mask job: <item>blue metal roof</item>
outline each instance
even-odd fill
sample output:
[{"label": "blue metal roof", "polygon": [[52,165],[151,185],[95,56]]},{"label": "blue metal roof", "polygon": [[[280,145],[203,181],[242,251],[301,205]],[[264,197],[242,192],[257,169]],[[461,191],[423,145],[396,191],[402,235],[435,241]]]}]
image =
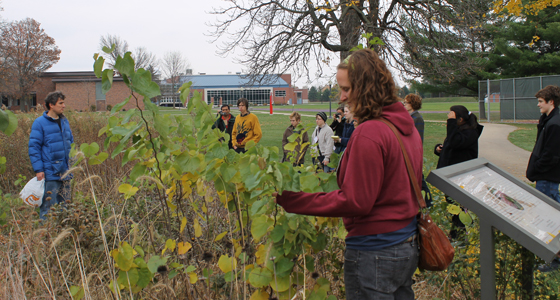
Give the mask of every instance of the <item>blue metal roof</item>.
[{"label": "blue metal roof", "polygon": [[266,75],[262,84],[254,83],[256,84],[250,84],[250,79],[247,75],[231,74],[226,75],[189,75],[181,76],[180,80],[181,84],[185,82],[192,81],[193,83],[190,89],[219,88],[229,88],[236,89],[242,87],[246,88],[251,87],[289,87],[289,84],[278,75]]}]

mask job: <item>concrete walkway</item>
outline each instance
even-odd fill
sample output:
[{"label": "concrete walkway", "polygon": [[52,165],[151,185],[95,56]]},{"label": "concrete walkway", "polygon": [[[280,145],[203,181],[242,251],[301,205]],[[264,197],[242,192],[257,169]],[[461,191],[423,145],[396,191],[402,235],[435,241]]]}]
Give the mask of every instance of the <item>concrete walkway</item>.
[{"label": "concrete walkway", "polygon": [[512,144],[508,139],[508,134],[516,130],[515,126],[501,124],[483,123],[484,129],[479,141],[479,156],[484,158],[516,177],[525,181],[526,182],[530,182],[524,177],[531,152],[527,151]]}]

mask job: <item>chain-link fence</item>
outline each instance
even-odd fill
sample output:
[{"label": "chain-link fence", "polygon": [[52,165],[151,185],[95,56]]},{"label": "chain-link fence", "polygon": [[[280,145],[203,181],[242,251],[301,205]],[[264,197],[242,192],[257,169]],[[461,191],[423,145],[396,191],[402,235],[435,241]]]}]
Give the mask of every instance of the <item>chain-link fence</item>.
[{"label": "chain-link fence", "polygon": [[[537,106],[537,101],[534,95],[541,89],[549,85],[555,85],[560,86],[560,75],[545,76],[491,80],[487,80],[479,81],[479,88],[478,97],[480,113],[480,118],[490,121],[498,121],[496,118],[500,120],[513,120],[514,122],[520,120],[538,120],[541,114]],[[496,105],[491,103],[499,103],[499,114],[495,109]]]}]

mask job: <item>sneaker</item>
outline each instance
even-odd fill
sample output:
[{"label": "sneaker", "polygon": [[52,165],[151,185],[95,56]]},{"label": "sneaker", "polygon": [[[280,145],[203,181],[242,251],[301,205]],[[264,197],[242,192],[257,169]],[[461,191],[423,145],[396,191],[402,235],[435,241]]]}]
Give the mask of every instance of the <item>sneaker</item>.
[{"label": "sneaker", "polygon": [[547,264],[543,264],[539,266],[538,267],[537,269],[541,272],[549,272],[554,271],[560,268],[560,262],[558,259],[554,259],[551,263]]}]

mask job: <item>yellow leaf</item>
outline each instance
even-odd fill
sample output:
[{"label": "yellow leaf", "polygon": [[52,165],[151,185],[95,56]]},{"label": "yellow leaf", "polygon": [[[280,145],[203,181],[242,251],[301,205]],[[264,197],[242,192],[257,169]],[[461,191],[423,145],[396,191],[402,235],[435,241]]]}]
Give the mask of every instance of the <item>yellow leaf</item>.
[{"label": "yellow leaf", "polygon": [[192,245],[188,242],[179,242],[178,245],[178,254],[180,255],[184,254],[189,251],[192,247]]},{"label": "yellow leaf", "polygon": [[188,274],[190,283],[193,284],[194,284],[198,281],[198,277],[196,273],[192,272],[191,272],[189,273]]},{"label": "yellow leaf", "polygon": [[170,209],[172,212],[176,211],[177,206],[175,204],[174,205],[170,199],[171,199],[170,197],[167,201],[167,204]]},{"label": "yellow leaf", "polygon": [[257,264],[262,265],[264,264],[266,257],[266,252],[265,245],[262,245],[262,244],[257,247],[257,251],[255,255],[257,259]]},{"label": "yellow leaf", "polygon": [[204,195],[206,192],[206,187],[203,180],[202,179],[198,179],[197,182],[197,193],[200,195]]},{"label": "yellow leaf", "polygon": [[165,248],[162,251],[162,255],[164,254],[167,249],[171,250],[169,251],[174,251],[176,244],[176,242],[174,240],[170,239],[168,239],[165,244]]},{"label": "yellow leaf", "polygon": [[223,232],[216,237],[214,241],[218,241],[222,239],[228,232],[226,231],[224,232]]},{"label": "yellow leaf", "polygon": [[202,234],[202,229],[198,221],[198,219],[194,219],[194,224],[193,226],[195,230],[195,235],[196,237],[200,237]]},{"label": "yellow leaf", "polygon": [[227,273],[232,271],[232,270],[236,269],[237,265],[237,261],[235,257],[230,258],[227,254],[221,256],[218,263],[219,267],[222,271],[223,273]]},{"label": "yellow leaf", "polygon": [[208,189],[206,192],[204,197],[206,202],[213,202],[214,199],[212,195],[212,190]]},{"label": "yellow leaf", "polygon": [[183,217],[181,222],[180,229],[180,233],[183,233],[185,227],[187,223],[187,218],[185,217]]},{"label": "yellow leaf", "polygon": [[258,289],[260,290],[256,290],[251,296],[249,300],[266,300],[270,299],[270,295],[263,289]]},{"label": "yellow leaf", "polygon": [[450,204],[449,206],[448,204],[447,211],[450,213],[454,215],[458,215],[461,211],[461,209],[460,207],[456,205]]}]

